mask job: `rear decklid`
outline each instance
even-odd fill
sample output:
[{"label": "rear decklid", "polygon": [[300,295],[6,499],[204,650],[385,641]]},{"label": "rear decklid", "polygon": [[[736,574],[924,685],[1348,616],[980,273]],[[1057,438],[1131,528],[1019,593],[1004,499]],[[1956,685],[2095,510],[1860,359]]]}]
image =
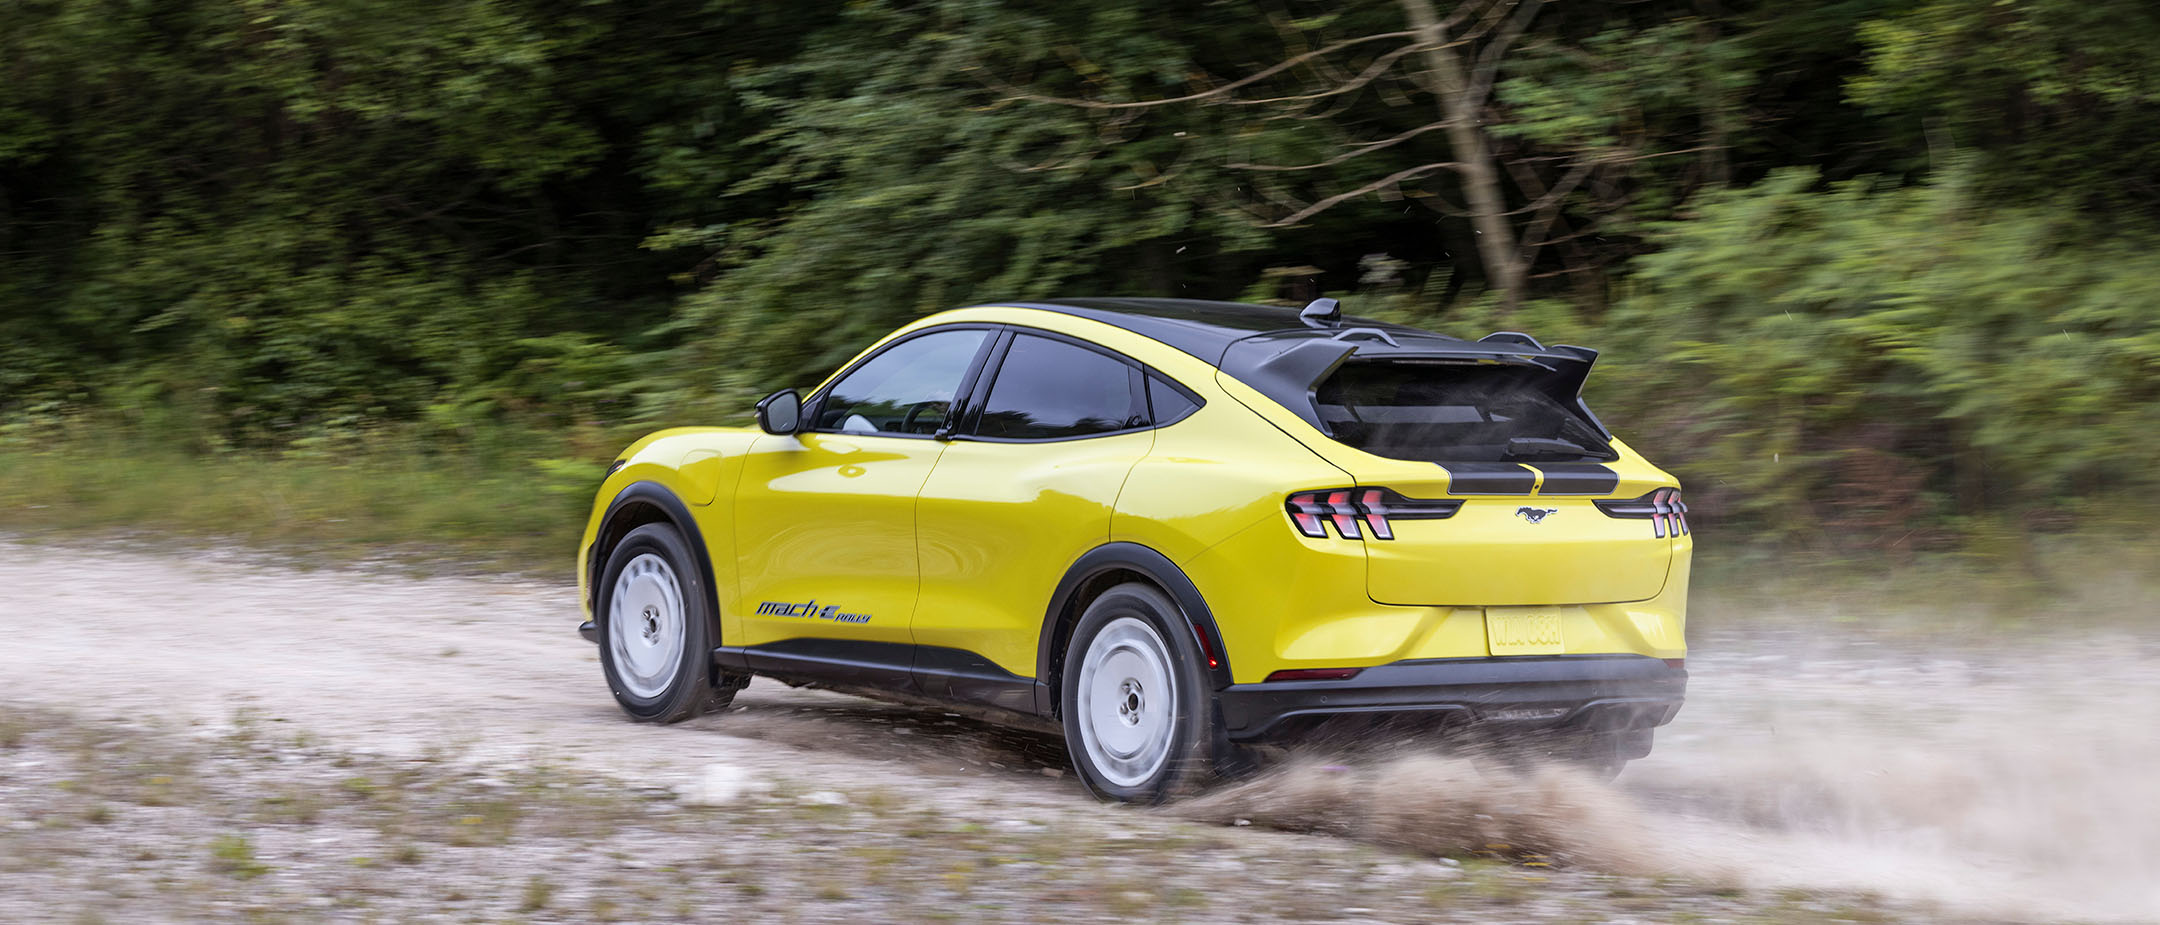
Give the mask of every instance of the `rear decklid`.
[{"label": "rear decklid", "polygon": [[1292,498],[1293,513],[1304,504],[1342,538],[1364,540],[1368,558],[1368,595],[1380,603],[1418,605],[1546,605],[1633,601],[1654,598],[1663,587],[1673,551],[1668,529],[1623,504],[1610,514],[1596,500],[1634,499],[1674,484],[1672,478],[1619,445],[1580,400],[1580,389],[1597,354],[1583,347],[1544,347],[1523,334],[1495,334],[1475,343],[1395,326],[1318,326],[1239,339],[1224,353],[1221,371],[1299,418],[1326,439],[1307,441],[1350,476],[1354,486],[1312,486],[1316,493]]}]

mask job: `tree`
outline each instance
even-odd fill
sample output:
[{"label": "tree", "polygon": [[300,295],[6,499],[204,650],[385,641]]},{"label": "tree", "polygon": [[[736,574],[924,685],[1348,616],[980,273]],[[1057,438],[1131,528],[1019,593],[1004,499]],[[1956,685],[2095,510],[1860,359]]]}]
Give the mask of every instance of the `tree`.
[{"label": "tree", "polygon": [[[1136,136],[1132,124],[1144,113],[1190,122],[1202,110],[1231,110],[1221,138],[1183,131],[1228,170],[1242,173],[1236,189],[1252,220],[1266,228],[1294,226],[1373,197],[1408,200],[1466,223],[1481,276],[1509,307],[1521,303],[1545,247],[1569,245],[1557,275],[1596,273],[1598,265],[1577,243],[1592,235],[1629,230],[1598,227],[1600,219],[1641,206],[1630,194],[1642,181],[1658,182],[1646,161],[1702,153],[1714,168],[1652,198],[1669,206],[1697,188],[1729,179],[1719,154],[1738,127],[1736,113],[1746,70],[1732,41],[1681,5],[1652,3],[1624,18],[1606,14],[1551,19],[1542,0],[1463,0],[1442,15],[1431,0],[1351,3],[1325,15],[1273,24],[1287,56],[1226,81],[1196,70],[1182,93],[1142,99],[1109,81],[1091,80],[1093,95],[1061,95],[1007,81],[1011,98],[1088,110],[1106,125],[1106,144]],[[1193,199],[1221,200],[1228,189],[1195,187],[1190,169],[1179,180]]]}]

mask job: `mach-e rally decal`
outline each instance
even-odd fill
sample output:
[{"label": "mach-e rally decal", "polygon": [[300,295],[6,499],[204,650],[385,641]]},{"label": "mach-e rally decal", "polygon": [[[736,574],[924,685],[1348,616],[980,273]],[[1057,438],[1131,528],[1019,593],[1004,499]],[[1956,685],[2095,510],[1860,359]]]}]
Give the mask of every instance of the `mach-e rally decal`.
[{"label": "mach-e rally decal", "polygon": [[811,618],[853,624],[868,623],[874,615],[840,612],[836,605],[827,605],[821,608],[815,600],[799,603],[792,603],[765,601],[760,603],[756,610],[759,615]]}]

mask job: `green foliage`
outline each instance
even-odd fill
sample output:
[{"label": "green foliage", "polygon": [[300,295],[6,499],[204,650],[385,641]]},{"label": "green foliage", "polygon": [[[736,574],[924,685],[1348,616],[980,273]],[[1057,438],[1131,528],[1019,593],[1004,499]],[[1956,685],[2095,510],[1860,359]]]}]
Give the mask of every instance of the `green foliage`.
[{"label": "green foliage", "polygon": [[1938,159],[1958,150],[1979,151],[1993,193],[2024,199],[2067,197],[2090,208],[2138,210],[2148,219],[2160,216],[2160,190],[2151,181],[2154,159],[2160,156],[2160,128],[2150,116],[2160,97],[2160,67],[2155,67],[2149,50],[2160,41],[2160,8],[2140,0],[1930,0],[1901,13],[1864,24],[1859,33],[1869,57],[1868,69],[1847,83],[1852,98],[1864,106],[1900,117],[1887,125],[1919,127],[1929,154]]},{"label": "green foliage", "polygon": [[[767,127],[753,139],[769,158],[761,169],[722,191],[725,202],[742,202],[785,192],[793,204],[780,215],[729,228],[718,282],[681,303],[685,321],[710,335],[695,345],[689,366],[718,370],[717,382],[738,406],[774,384],[808,384],[896,325],[934,311],[985,299],[1021,299],[1089,289],[1113,291],[1134,284],[1133,264],[1157,263],[1182,240],[1253,237],[1191,201],[1139,193],[1179,143],[1139,138],[1096,156],[1093,125],[1077,112],[1013,105],[985,86],[984,60],[1006,67],[1046,67],[1060,38],[1091,27],[1113,29],[1138,41],[1116,60],[1089,66],[1099,80],[1119,71],[1156,71],[1179,60],[1179,47],[1138,33],[1147,24],[1115,10],[1075,11],[1068,17],[1022,14],[984,3],[911,4],[855,3],[793,60],[739,73],[734,82],[746,111]],[[723,175],[733,152],[722,146],[705,159],[682,153],[670,170]],[[655,239],[674,244],[693,232],[680,228]]]},{"label": "green foliage", "polygon": [[[375,0],[33,0],[0,6],[0,458],[19,517],[38,490],[129,498],[130,455],[216,483],[253,476],[310,499],[291,512],[210,490],[179,523],[224,518],[250,531],[335,515],[379,535],[542,531],[585,500],[587,470],[636,433],[666,424],[739,422],[757,393],[816,380],[891,326],[952,305],[1064,293],[1281,299],[1352,293],[1351,309],[1476,333],[1502,327],[1605,348],[1593,398],[1645,450],[1677,467],[1705,515],[1883,542],[1966,529],[1985,515],[2052,510],[2074,497],[2151,485],[2160,219],[2154,184],[2160,14],[2129,0],[1846,0],[1801,4],[1548,4],[1494,57],[1483,125],[1503,166],[1507,219],[1535,248],[1531,297],[1510,312],[1490,293],[1455,175],[1441,168],[1356,196],[1288,228],[1274,220],[1382,176],[1454,159],[1416,55],[1386,57],[1405,21],[1397,0],[1252,5],[861,0],[778,5],[724,0],[467,0],[417,5]],[[1099,108],[1196,95],[1343,41],[1345,50],[1274,72],[1237,103]],[[414,478],[412,492],[380,492],[337,474],[355,458]],[[43,445],[54,439],[101,463],[70,477]],[[280,465],[321,481],[324,493],[277,481]],[[383,513],[396,504],[442,506],[442,515]]]},{"label": "green foliage", "polygon": [[2072,494],[2150,484],[2150,459],[2160,447],[2160,257],[2147,236],[2090,241],[2076,215],[2061,210],[1985,207],[1965,171],[1927,186],[1893,190],[1856,180],[1820,192],[1815,174],[1796,169],[1704,203],[1697,218],[1663,226],[1659,250],[1638,260],[1634,291],[1605,321],[1616,362],[1600,386],[1641,422],[1661,422],[1689,452],[1674,458],[1718,510],[1755,514],[1795,532],[1818,527],[1909,532],[1941,515],[2057,503]]}]

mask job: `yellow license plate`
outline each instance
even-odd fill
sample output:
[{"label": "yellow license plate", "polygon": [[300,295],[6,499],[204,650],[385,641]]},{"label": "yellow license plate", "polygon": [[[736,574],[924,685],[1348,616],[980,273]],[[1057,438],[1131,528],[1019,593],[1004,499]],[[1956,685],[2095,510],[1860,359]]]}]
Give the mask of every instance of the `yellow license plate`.
[{"label": "yellow license plate", "polygon": [[1550,609],[1524,608],[1495,608],[1486,608],[1489,651],[1493,656],[1563,654],[1565,650],[1560,611]]}]

